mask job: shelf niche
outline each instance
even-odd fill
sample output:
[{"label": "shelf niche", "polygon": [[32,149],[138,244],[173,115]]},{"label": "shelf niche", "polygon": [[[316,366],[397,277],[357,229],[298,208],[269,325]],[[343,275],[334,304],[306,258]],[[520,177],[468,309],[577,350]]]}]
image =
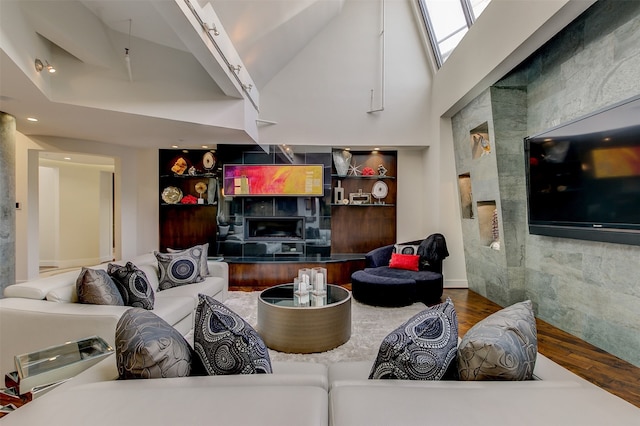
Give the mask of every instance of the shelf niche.
[{"label": "shelf niche", "polygon": [[491,154],[491,144],[488,129],[488,122],[485,122],[470,131],[470,142],[472,158],[475,160],[487,155]]},{"label": "shelf niche", "polygon": [[498,217],[496,203],[493,199],[490,201],[481,201],[477,202],[478,222],[481,246],[491,247],[494,242],[499,242],[499,238]]},{"label": "shelf niche", "polygon": [[460,199],[461,210],[461,214],[463,219],[474,219],[473,208],[472,187],[471,182],[471,178],[470,173],[466,173],[458,176],[458,180]]}]

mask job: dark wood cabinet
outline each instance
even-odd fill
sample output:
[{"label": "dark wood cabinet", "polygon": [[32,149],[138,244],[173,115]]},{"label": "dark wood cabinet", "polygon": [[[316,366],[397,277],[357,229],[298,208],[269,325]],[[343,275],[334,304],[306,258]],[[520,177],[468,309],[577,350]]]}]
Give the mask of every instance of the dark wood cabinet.
[{"label": "dark wood cabinet", "polygon": [[[332,238],[332,253],[365,253],[375,248],[396,242],[396,207],[397,181],[395,177],[397,172],[397,152],[361,151],[352,151],[351,169],[357,169],[356,174],[349,174],[345,176],[338,176],[334,168],[332,176],[331,232]],[[386,188],[386,195],[378,200],[373,194],[378,193],[374,188],[377,182],[382,182]],[[339,202],[335,197],[335,191],[339,184],[342,189],[345,201]],[[365,168],[369,168],[374,171],[374,175],[361,175]],[[387,172],[383,175],[379,175],[379,168],[381,164]]]},{"label": "dark wood cabinet", "polygon": [[182,249],[199,244],[209,243],[209,255],[216,255],[217,209],[217,180],[218,166],[214,152],[207,150],[159,150],[159,201],[160,205],[159,218],[159,242],[160,250],[165,252],[167,248]]}]

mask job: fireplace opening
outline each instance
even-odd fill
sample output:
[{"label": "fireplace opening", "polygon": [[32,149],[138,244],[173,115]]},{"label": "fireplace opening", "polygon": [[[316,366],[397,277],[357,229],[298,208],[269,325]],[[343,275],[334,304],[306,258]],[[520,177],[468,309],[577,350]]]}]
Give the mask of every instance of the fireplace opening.
[{"label": "fireplace opening", "polygon": [[245,240],[305,240],[305,217],[250,217],[245,219]]}]

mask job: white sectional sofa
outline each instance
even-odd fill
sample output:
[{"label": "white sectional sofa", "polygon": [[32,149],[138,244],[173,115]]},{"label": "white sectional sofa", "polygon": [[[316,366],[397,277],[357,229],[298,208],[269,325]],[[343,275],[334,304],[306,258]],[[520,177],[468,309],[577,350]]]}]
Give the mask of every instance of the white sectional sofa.
[{"label": "white sectional sofa", "polygon": [[487,382],[382,380],[367,380],[372,362],[341,362],[328,366],[302,362],[272,362],[274,374],[174,378],[170,379],[118,380],[114,356],[110,357],[55,389],[5,417],[2,425],[49,424],[136,425],[140,424],[169,425],[181,424],[278,425],[388,426],[393,425],[543,425],[550,426],[615,424],[619,426],[637,425],[640,419],[640,409],[580,378],[539,353],[533,380],[521,382]]},{"label": "white sectional sofa", "polygon": [[[2,374],[15,370],[14,363],[14,356],[94,335],[100,336],[113,346],[117,321],[130,306],[89,305],[77,303],[76,281],[81,269],[77,269],[48,277],[33,280],[9,286],[4,290],[4,298],[0,300],[0,370]],[[158,291],[158,263],[153,253],[147,253],[130,261],[144,272],[155,293],[154,313],[166,321],[184,335],[188,334],[193,328],[194,312],[198,302],[198,294],[202,293],[213,297],[222,302],[226,300],[228,293],[228,266],[225,262],[208,261],[209,275],[203,282]],[[107,263],[90,267],[94,269],[107,269]],[[123,265],[127,262],[113,262]]]},{"label": "white sectional sofa", "polygon": [[534,380],[522,381],[453,381],[367,380],[373,362],[341,362],[329,366],[329,384],[330,388],[329,407],[330,424],[336,426],[369,425],[401,425],[406,426],[431,424],[438,425],[543,425],[550,426],[615,424],[628,426],[640,424],[640,409],[620,398],[592,384],[538,353],[534,373]]},{"label": "white sectional sofa", "polygon": [[322,364],[298,362],[272,362],[273,374],[260,374],[225,376],[205,376],[157,379],[117,380],[118,375],[114,354],[64,384],[20,408],[2,419],[3,426],[20,425],[80,425],[89,424],[93,426],[160,425],[239,425],[284,426],[288,425],[305,426],[323,426],[328,424],[328,378],[327,367]]}]

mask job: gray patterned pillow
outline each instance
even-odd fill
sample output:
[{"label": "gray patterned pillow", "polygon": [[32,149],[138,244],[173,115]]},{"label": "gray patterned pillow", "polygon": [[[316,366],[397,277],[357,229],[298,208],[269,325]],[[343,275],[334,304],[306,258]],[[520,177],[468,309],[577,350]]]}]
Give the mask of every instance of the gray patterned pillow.
[{"label": "gray patterned pillow", "polygon": [[159,286],[159,290],[165,290],[170,288],[193,283],[202,282],[204,279],[200,271],[200,265],[202,253],[202,246],[197,246],[189,249],[178,252],[170,253],[164,253],[154,252],[158,262]]},{"label": "gray patterned pillow", "polygon": [[141,308],[131,308],[124,313],[117,324],[115,336],[116,362],[120,379],[183,377],[190,375],[193,356],[192,349],[184,337],[170,325],[152,312]]},{"label": "gray patterned pillow", "polygon": [[458,324],[457,317],[452,300],[448,297],[445,302],[431,307],[417,314],[387,336],[382,343],[368,379],[441,380],[451,364],[455,360],[458,335]]},{"label": "gray patterned pillow", "polygon": [[473,326],[462,339],[458,351],[458,371],[460,380],[528,380],[532,378],[537,354],[537,329],[531,301],[527,300],[505,308],[491,315]]},{"label": "gray patterned pillow", "polygon": [[[195,246],[189,249],[186,249],[187,251],[196,248],[201,250],[200,263],[200,272],[201,276],[206,277],[211,275],[208,268],[208,254],[209,242],[204,244]],[[177,249],[167,248],[167,252],[171,253],[175,253],[185,251],[181,249]]]},{"label": "gray patterned pillow", "polygon": [[83,267],[76,281],[76,290],[79,303],[87,304],[108,305],[118,305],[123,306],[124,304],[122,297],[116,285],[106,271],[86,268]]},{"label": "gray patterned pillow", "polygon": [[195,316],[194,341],[194,349],[208,375],[220,375],[272,373],[271,363],[267,347],[256,331],[243,319],[224,305],[211,297],[200,294]]},{"label": "gray patterned pillow", "polygon": [[131,262],[127,262],[125,266],[109,263],[106,271],[113,280],[121,294],[125,305],[134,307],[138,307],[150,310],[154,308],[155,297],[154,293],[145,273],[139,269]]}]

